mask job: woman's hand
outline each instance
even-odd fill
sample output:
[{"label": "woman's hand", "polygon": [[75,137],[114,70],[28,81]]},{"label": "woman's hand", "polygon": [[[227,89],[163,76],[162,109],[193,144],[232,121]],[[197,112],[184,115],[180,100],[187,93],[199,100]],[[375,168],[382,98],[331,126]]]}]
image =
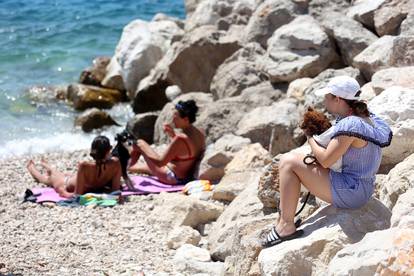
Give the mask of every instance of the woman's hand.
[{"label": "woman's hand", "polygon": [[176,134],[175,134],[174,130],[170,124],[164,124],[163,128],[165,133],[171,138],[174,138]]}]

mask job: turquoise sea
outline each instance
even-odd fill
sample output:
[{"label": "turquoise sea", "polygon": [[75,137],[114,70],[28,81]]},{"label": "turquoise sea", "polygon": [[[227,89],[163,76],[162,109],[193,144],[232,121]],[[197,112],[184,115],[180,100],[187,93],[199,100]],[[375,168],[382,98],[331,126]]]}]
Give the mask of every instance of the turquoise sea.
[{"label": "turquoise sea", "polygon": [[[64,104],[32,104],[27,96],[27,92],[31,87],[41,85],[65,85],[77,81],[82,70],[89,65],[95,56],[111,56],[121,35],[123,27],[134,19],[150,20],[156,13],[161,13],[180,18],[185,18],[184,0],[138,0],[134,1],[120,0],[91,0],[87,1],[73,0],[0,0],[0,158],[60,150],[70,150],[88,148],[95,133],[88,135],[73,127],[75,112]],[[125,104],[116,107],[109,112],[123,124],[133,114],[129,105]],[[102,133],[111,136],[120,129],[112,128],[106,130]]]}]

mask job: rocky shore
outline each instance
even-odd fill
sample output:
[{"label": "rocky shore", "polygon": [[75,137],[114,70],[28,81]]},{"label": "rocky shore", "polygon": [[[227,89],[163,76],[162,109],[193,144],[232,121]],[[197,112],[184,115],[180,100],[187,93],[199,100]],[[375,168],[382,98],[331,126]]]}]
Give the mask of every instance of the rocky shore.
[{"label": "rocky shore", "polygon": [[[302,0],[242,0],[186,1],[187,19],[183,21],[160,14],[148,22],[136,19],[125,27],[113,57],[99,57],[81,75],[80,82],[65,88],[38,91],[32,96],[38,100],[64,99],[76,109],[86,113],[80,114],[77,122],[86,132],[115,123],[104,111],[122,101],[130,101],[136,115],[126,127],[138,137],[153,143],[154,147],[161,148],[168,142],[161,125],[170,117],[175,101],[195,99],[200,108],[196,125],[206,131],[208,146],[195,175],[218,183],[213,191],[190,197],[180,194],[167,194],[131,197],[131,201],[113,208],[68,208],[20,203],[24,190],[36,185],[25,171],[26,158],[0,161],[2,176],[0,191],[3,200],[0,204],[2,244],[0,256],[0,273],[62,275],[135,275],[141,270],[147,275],[355,275],[410,275],[414,274],[414,99],[414,2],[407,0],[358,0],[354,1]],[[304,237],[261,251],[260,240],[276,221],[279,197],[277,168],[281,154],[291,151],[309,152],[305,137],[299,126],[306,105],[322,109],[322,101],[314,95],[314,91],[324,86],[332,76],[346,75],[356,78],[362,87],[362,96],[372,112],[387,121],[394,135],[391,145],[385,149],[376,185],[375,198],[359,210],[341,210],[313,199],[302,214]],[[67,154],[55,153],[46,156],[62,170],[74,169],[77,161],[87,157],[86,151]]]}]

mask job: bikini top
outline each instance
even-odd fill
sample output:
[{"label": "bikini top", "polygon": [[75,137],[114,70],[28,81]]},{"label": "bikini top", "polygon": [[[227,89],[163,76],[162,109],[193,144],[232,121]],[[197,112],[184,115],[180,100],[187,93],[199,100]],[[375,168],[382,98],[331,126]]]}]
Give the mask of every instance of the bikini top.
[{"label": "bikini top", "polygon": [[187,141],[188,140],[183,139],[183,141],[187,148],[188,154],[189,157],[187,157],[183,158],[178,156],[174,157],[171,161],[185,161],[196,160],[197,158],[197,156],[192,156],[191,153],[191,149]]}]

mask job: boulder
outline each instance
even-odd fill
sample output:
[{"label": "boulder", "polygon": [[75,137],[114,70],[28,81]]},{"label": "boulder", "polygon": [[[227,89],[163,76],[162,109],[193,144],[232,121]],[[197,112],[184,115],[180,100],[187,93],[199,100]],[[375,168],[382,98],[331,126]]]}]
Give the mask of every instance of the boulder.
[{"label": "boulder", "polygon": [[390,223],[391,212],[379,201],[375,199],[371,199],[366,205],[358,209],[338,209],[332,206],[329,206],[321,208],[306,220],[301,227],[305,234],[300,238],[284,242],[276,246],[261,251],[258,258],[261,275],[326,275],[330,260],[342,249],[349,244],[359,242],[367,233],[388,228]]},{"label": "boulder", "polygon": [[374,14],[374,23],[376,32],[379,36],[390,35],[397,35],[402,21],[404,20],[409,12],[414,10],[414,3],[410,0],[388,0],[376,10]]},{"label": "boulder", "polygon": [[226,275],[242,275],[257,276],[261,275],[257,259],[259,254],[262,249],[261,242],[263,238],[270,230],[269,224],[274,224],[277,220],[277,214],[271,214],[261,218],[252,218],[236,223],[232,235],[232,240],[231,255],[225,258],[225,263]]},{"label": "boulder", "polygon": [[159,114],[159,112],[150,112],[148,113],[137,114],[127,122],[127,126],[126,127],[129,132],[137,139],[141,139],[147,142],[147,143],[151,144],[153,143],[154,131],[154,126]]},{"label": "boulder", "polygon": [[[414,188],[411,184],[410,187],[405,193],[399,195],[397,201],[394,206],[392,210],[391,227],[400,227],[400,228],[404,227],[413,229],[414,225]],[[414,173],[412,173],[411,178],[412,180],[413,178]]]},{"label": "boulder", "polygon": [[319,74],[338,58],[331,42],[328,36],[322,29],[317,21],[308,15],[303,15],[297,17],[292,21],[276,30],[268,41],[267,58],[262,60],[264,71],[269,75],[271,82],[275,83],[282,82],[289,82],[298,78],[307,77],[313,77]]},{"label": "boulder", "polygon": [[352,2],[353,1],[333,0],[313,0],[309,1],[308,9],[308,13],[319,21],[321,21],[325,15],[331,12],[337,12],[342,13],[344,17],[350,6],[350,2]]},{"label": "boulder", "polygon": [[207,143],[208,144],[212,143],[227,133],[237,133],[237,126],[239,122],[246,113],[259,106],[264,106],[269,105],[278,100],[283,95],[281,90],[273,88],[268,82],[252,87],[246,88],[241,95],[233,97],[221,99],[209,104],[203,112],[201,112],[196,125],[205,130]]},{"label": "boulder", "polygon": [[414,154],[411,155],[401,162],[394,167],[388,174],[385,180],[382,188],[379,192],[380,199],[388,208],[392,209],[396,203],[400,195],[404,193],[408,190],[414,187]]},{"label": "boulder", "polygon": [[224,201],[231,201],[251,183],[257,183],[263,169],[271,160],[270,155],[260,144],[256,143],[256,144],[247,145],[237,152],[232,160],[227,165],[225,168],[225,174],[224,176],[215,188],[213,194],[213,199]]},{"label": "boulder", "polygon": [[378,39],[378,37],[363,27],[362,24],[337,12],[333,12],[324,16],[324,19],[322,25],[330,37],[335,41],[340,53],[343,60],[345,64],[351,66],[354,58],[367,47]]},{"label": "boulder", "polygon": [[352,18],[363,24],[364,26],[372,31],[376,30],[375,29],[374,20],[374,15],[376,10],[378,10],[383,3],[387,2],[387,0],[368,0],[370,1],[362,0],[356,0],[358,1],[354,1],[354,3],[352,7],[350,7],[347,13],[347,16]]},{"label": "boulder", "polygon": [[200,225],[215,221],[221,214],[224,208],[220,205],[204,201],[191,197],[186,196],[182,194],[168,194],[162,193],[156,200],[155,208],[153,210],[150,215],[153,221],[167,224],[169,227],[184,226],[190,226],[194,228]]},{"label": "boulder", "polygon": [[192,31],[186,34],[181,41],[174,43],[152,71],[150,75],[141,81],[135,94],[133,105],[133,109],[137,113],[161,109],[168,101],[165,95],[165,89],[171,85],[178,85],[184,93],[196,91],[209,92],[211,81],[218,67],[240,47],[236,41],[225,40],[225,32],[216,30],[213,26],[203,26]]},{"label": "boulder", "polygon": [[308,87],[304,92],[305,96],[305,106],[312,106],[316,108],[320,109],[324,108],[323,101],[323,97],[316,96],[315,91],[322,88],[326,86],[333,77],[346,75],[355,78],[361,86],[365,83],[364,77],[361,74],[359,70],[351,67],[347,67],[342,69],[328,69],[319,74]]},{"label": "boulder", "polygon": [[390,146],[383,149],[383,154],[381,166],[383,170],[387,171],[387,169],[391,168],[414,152],[414,90],[400,87],[392,87],[385,90],[379,95],[372,99],[368,106],[371,112],[372,112],[387,122],[393,132],[393,138]]},{"label": "boulder", "polygon": [[210,94],[199,92],[193,92],[191,93],[183,94],[174,99],[173,101],[166,104],[161,111],[155,123],[154,132],[154,143],[166,143],[169,141],[169,137],[165,133],[163,129],[164,124],[172,122],[172,118],[176,103],[181,100],[181,101],[194,100],[199,108],[196,120],[196,125],[199,116],[207,107],[209,105],[213,102],[212,95]]},{"label": "boulder", "polygon": [[257,7],[250,19],[243,33],[243,37],[242,41],[246,43],[251,42],[258,42],[262,47],[267,48],[268,40],[278,28],[290,22],[299,14],[303,12],[299,5],[293,2],[295,1],[272,0],[266,0]]},{"label": "boulder", "polygon": [[271,162],[271,157],[268,151],[262,147],[258,142],[253,144],[247,145],[237,152],[232,160],[226,165],[225,169],[225,173],[228,174],[240,172],[245,172],[250,170],[254,170],[261,169]]},{"label": "boulder", "polygon": [[[162,21],[155,21],[149,22],[141,20],[134,20],[124,27],[120,40],[117,46],[113,57],[111,61],[110,68],[115,70],[107,72],[107,79],[113,78],[118,75],[116,69],[120,69],[120,74],[126,89],[130,98],[132,98],[140,80],[144,78],[162,57],[169,47],[172,39],[176,36],[183,36],[183,30],[174,22],[166,20]],[[120,68],[115,64],[118,63]]]},{"label": "boulder", "polygon": [[108,65],[110,61],[110,57],[98,57],[93,60],[92,65],[92,66],[83,70],[80,77],[79,82],[82,84],[98,86],[101,86],[101,83],[104,78],[106,74],[106,68]]},{"label": "boulder", "polygon": [[213,225],[213,226],[208,237],[209,243],[209,249],[212,257],[216,260],[224,261],[226,257],[230,256],[233,248],[233,235],[236,234],[237,224],[243,224],[244,222],[265,217],[263,209],[263,205],[257,197],[257,183],[251,182],[228,206]]},{"label": "boulder", "polygon": [[289,86],[287,92],[287,97],[293,98],[297,100],[301,103],[303,103],[305,98],[305,90],[313,83],[313,79],[311,78],[299,78],[289,83]]},{"label": "boulder", "polygon": [[272,156],[281,153],[286,152],[301,145],[304,141],[303,135],[296,135],[295,130],[300,120],[297,101],[293,99],[284,99],[284,100],[277,102],[270,106],[257,108],[244,115],[238,124],[236,134],[250,139],[254,143],[260,143],[265,149],[269,150]]},{"label": "boulder", "polygon": [[92,108],[85,111],[77,117],[76,116],[75,122],[75,126],[80,126],[84,132],[91,132],[92,130],[101,128],[105,126],[117,125],[119,126],[112,118],[111,116],[104,111],[100,110],[96,108]]},{"label": "boulder", "polygon": [[371,82],[364,84],[361,88],[361,90],[360,99],[366,102],[368,102],[372,100],[377,95],[374,90]]},{"label": "boulder", "polygon": [[251,43],[237,51],[223,62],[223,64],[219,66],[211,82],[210,90],[216,100],[217,99],[240,95],[245,88],[256,85],[268,79],[261,71],[256,60],[262,57],[261,56],[265,54],[265,50],[257,43]]},{"label": "boulder", "polygon": [[412,27],[414,24],[414,12],[412,12],[408,14],[405,20],[401,23],[400,30],[400,35],[407,36],[414,36],[414,28]]},{"label": "boulder", "polygon": [[361,70],[367,79],[371,79],[372,75],[379,70],[393,67],[414,66],[414,36],[389,36],[387,35],[380,38],[369,46],[354,58],[353,66]]},{"label": "boulder", "polygon": [[120,91],[112,89],[98,87],[94,86],[78,84],[72,84],[68,86],[67,99],[72,102],[74,108],[78,110],[83,110],[94,107],[107,109],[113,106],[124,99],[124,95]]},{"label": "boulder", "polygon": [[252,183],[257,183],[261,174],[261,170],[250,170],[246,171],[242,171],[229,173],[225,174],[218,184],[215,186],[212,197],[215,200],[226,202],[230,202],[234,200],[246,187]]},{"label": "boulder", "polygon": [[212,262],[208,250],[201,248],[195,246],[190,244],[184,244],[177,250],[173,260],[175,269],[182,272],[186,273],[186,275],[194,275],[197,273],[204,273],[208,275],[220,275],[223,268],[223,263],[219,262]]},{"label": "boulder", "polygon": [[410,275],[410,267],[413,268],[412,249],[414,246],[414,230],[408,229],[391,228],[386,230],[372,232],[367,234],[360,242],[347,246],[338,252],[329,264],[327,274],[336,276],[343,275]]},{"label": "boulder", "polygon": [[167,244],[168,248],[172,249],[176,249],[185,244],[190,244],[196,246],[199,242],[201,240],[201,236],[199,232],[189,226],[183,226],[175,228],[168,234],[168,239]]},{"label": "boulder", "polygon": [[407,67],[395,67],[381,70],[376,72],[372,77],[371,81],[373,89],[376,95],[380,94],[384,90],[393,86],[397,86],[414,89],[414,66]]},{"label": "boulder", "polygon": [[120,65],[116,59],[115,58],[111,58],[111,62],[107,65],[106,69],[106,73],[104,78],[101,82],[101,85],[104,87],[121,91],[125,91],[125,87],[124,82],[122,78],[122,69]]},{"label": "boulder", "polygon": [[203,0],[186,0],[184,1],[186,13],[186,17],[189,18],[194,11],[195,11],[197,7],[202,1]]},{"label": "boulder", "polygon": [[208,25],[212,25],[216,27],[220,30],[228,30],[231,25],[246,25],[254,9],[256,8],[255,1],[249,0],[206,0],[199,3],[193,13],[187,17],[185,28],[189,31],[202,26]]},{"label": "boulder", "polygon": [[211,144],[207,147],[203,157],[199,165],[196,169],[196,179],[206,179],[215,182],[220,180],[224,176],[225,172],[224,170],[226,165],[232,160],[235,154],[239,151],[245,146],[251,143],[250,139],[237,136],[230,134],[226,134],[216,141],[215,143]]}]

